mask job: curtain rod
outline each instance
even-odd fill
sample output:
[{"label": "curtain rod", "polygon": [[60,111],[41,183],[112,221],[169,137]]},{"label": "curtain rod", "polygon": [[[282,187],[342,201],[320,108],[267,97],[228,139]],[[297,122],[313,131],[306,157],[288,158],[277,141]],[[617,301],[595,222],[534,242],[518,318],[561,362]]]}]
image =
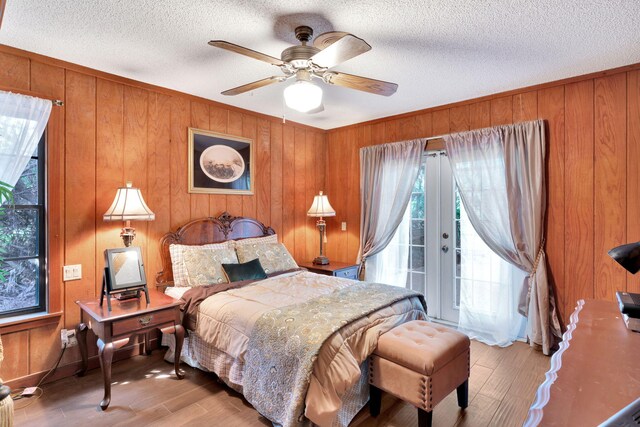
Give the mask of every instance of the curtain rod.
[{"label": "curtain rod", "polygon": [[[18,89],[9,87],[5,87],[0,84],[0,91],[10,93],[14,93],[34,97],[43,99],[51,101],[53,106],[64,106],[64,100],[55,99],[37,92],[29,90]],[[0,0],[1,4],[2,0]]]}]

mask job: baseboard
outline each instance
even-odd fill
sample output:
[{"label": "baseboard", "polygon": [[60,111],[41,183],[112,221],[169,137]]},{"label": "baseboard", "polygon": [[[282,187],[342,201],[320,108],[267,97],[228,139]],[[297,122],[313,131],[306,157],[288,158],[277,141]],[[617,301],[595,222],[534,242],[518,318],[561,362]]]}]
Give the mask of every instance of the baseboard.
[{"label": "baseboard", "polygon": [[[35,386],[46,374],[50,369],[17,378],[4,382],[12,389]],[[56,371],[45,380],[44,384],[49,383],[64,378],[72,376],[80,369],[81,361],[76,361],[71,363],[59,366]],[[114,362],[126,359],[143,354],[143,343],[138,343],[126,346],[116,351],[113,357]],[[95,369],[100,367],[100,362],[97,355],[89,357],[88,364],[88,370]],[[150,349],[156,349],[160,348],[160,338],[150,338]]]}]

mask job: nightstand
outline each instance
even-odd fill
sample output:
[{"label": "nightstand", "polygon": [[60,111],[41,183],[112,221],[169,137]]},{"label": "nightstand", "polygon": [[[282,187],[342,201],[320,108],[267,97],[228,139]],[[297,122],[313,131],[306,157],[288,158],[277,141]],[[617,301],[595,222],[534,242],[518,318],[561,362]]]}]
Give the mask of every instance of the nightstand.
[{"label": "nightstand", "polygon": [[354,264],[335,262],[332,261],[329,265],[316,265],[311,262],[303,263],[298,265],[314,273],[338,277],[356,280],[358,280],[358,264]]},{"label": "nightstand", "polygon": [[112,299],[112,310],[108,311],[106,303],[101,306],[99,300],[81,301],[75,301],[81,307],[81,322],[77,329],[77,333],[82,360],[81,368],[77,373],[80,377],[86,372],[88,365],[86,334],[90,328],[98,338],[99,357],[104,379],[104,398],[99,404],[103,411],[109,406],[111,398],[111,367],[113,352],[127,344],[133,336],[144,334],[145,338],[145,352],[150,355],[148,332],[158,328],[165,333],[175,334],[176,342],[176,355],[174,365],[176,375],[180,380],[185,376],[179,372],[180,355],[184,337],[184,329],[181,324],[180,313],[180,301],[154,290],[149,290],[150,304],[147,304],[145,298],[138,298],[123,300]]}]

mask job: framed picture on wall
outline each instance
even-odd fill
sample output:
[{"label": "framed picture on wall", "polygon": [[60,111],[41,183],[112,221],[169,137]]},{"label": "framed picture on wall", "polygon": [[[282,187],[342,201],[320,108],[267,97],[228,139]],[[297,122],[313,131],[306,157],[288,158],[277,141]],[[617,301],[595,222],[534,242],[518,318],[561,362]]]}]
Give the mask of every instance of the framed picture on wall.
[{"label": "framed picture on wall", "polygon": [[251,195],[254,191],[254,145],[251,139],[233,136],[195,128],[189,128],[189,165],[188,169],[189,177],[189,193],[218,194],[232,194]]}]

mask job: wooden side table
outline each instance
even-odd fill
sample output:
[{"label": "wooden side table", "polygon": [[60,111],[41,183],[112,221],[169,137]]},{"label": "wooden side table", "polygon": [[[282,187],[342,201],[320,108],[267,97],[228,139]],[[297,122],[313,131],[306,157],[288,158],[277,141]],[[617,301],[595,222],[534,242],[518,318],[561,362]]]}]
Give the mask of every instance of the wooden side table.
[{"label": "wooden side table", "polygon": [[314,273],[357,280],[358,280],[358,264],[354,264],[335,262],[332,261],[329,265],[318,265],[308,262],[299,264],[299,266],[305,268]]},{"label": "wooden side table", "polygon": [[149,289],[150,304],[147,305],[144,298],[138,298],[119,301],[113,299],[112,304],[112,311],[107,311],[107,304],[99,306],[99,299],[87,301],[75,301],[81,307],[81,322],[77,329],[77,333],[82,360],[81,368],[77,374],[83,376],[88,366],[86,335],[89,328],[98,336],[99,357],[104,379],[104,398],[99,404],[103,411],[109,406],[111,398],[111,365],[114,351],[128,343],[131,337],[145,333],[145,353],[150,354],[149,343],[147,337],[147,333],[157,328],[163,332],[174,334],[176,339],[176,355],[174,365],[176,375],[180,380],[185,376],[179,372],[180,357],[184,336],[184,330],[180,318],[180,302],[162,293]]}]

